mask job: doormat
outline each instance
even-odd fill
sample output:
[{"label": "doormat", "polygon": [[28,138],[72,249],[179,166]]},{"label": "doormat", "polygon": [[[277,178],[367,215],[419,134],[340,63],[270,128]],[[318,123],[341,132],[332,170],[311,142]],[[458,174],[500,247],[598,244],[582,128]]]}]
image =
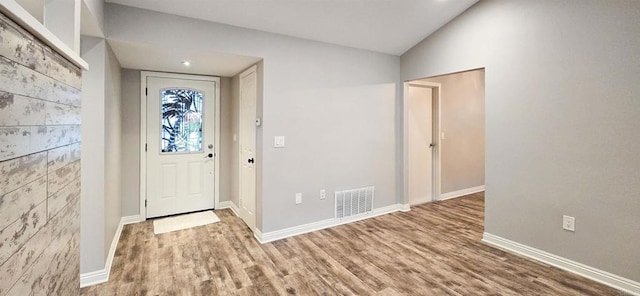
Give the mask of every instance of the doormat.
[{"label": "doormat", "polygon": [[154,227],[154,234],[160,234],[180,230],[219,222],[220,220],[217,216],[213,211],[205,211],[201,212],[171,217],[161,219],[153,221]]}]

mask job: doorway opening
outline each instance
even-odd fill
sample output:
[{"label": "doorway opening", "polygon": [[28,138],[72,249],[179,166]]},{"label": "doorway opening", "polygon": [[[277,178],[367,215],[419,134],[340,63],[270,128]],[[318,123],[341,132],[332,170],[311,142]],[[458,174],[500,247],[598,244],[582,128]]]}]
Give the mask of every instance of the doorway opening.
[{"label": "doorway opening", "polygon": [[485,163],[485,153],[484,132],[485,128],[484,107],[484,69],[472,70],[424,78],[405,82],[403,111],[404,119],[404,166],[405,202],[412,206],[428,202],[438,201],[465,196],[485,191],[484,169]]},{"label": "doorway opening", "polygon": [[141,116],[140,217],[145,219],[217,208],[219,203],[219,163],[218,159],[220,144],[220,77],[141,71]]},{"label": "doorway opening", "polygon": [[407,158],[406,166],[408,173],[407,181],[409,204],[414,205],[439,200],[440,192],[440,136],[440,110],[440,84],[424,81],[413,81],[406,84],[405,96],[407,105],[405,112],[406,117],[406,152]]}]

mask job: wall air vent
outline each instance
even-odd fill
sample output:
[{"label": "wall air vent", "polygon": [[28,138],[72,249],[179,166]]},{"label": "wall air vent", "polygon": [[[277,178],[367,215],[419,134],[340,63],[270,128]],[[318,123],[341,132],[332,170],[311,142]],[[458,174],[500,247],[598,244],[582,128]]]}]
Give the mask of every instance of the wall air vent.
[{"label": "wall air vent", "polygon": [[367,213],[372,211],[374,192],[374,186],[340,191],[335,191],[335,218],[342,218]]}]

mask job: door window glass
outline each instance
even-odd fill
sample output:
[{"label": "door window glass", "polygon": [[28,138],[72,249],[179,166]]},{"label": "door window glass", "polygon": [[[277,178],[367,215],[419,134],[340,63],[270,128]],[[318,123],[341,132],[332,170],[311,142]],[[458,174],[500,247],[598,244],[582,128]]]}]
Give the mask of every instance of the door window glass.
[{"label": "door window glass", "polygon": [[166,89],[161,91],[160,98],[161,96],[161,152],[166,153],[202,152],[203,118],[203,95],[200,91],[188,89]]}]

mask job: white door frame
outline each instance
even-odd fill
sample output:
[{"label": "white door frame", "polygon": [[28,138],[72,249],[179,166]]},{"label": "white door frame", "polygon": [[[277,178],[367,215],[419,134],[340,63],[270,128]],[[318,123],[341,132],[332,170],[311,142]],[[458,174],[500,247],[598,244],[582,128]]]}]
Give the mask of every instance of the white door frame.
[{"label": "white door frame", "polygon": [[146,153],[147,125],[146,123],[147,113],[147,77],[154,77],[206,81],[216,82],[215,91],[214,116],[215,117],[214,124],[214,182],[214,208],[219,209],[219,194],[220,140],[220,77],[198,75],[182,74],[147,71],[141,71],[140,110],[140,175],[139,216],[142,221],[147,220],[145,201],[146,203],[147,174],[146,170],[147,166]]},{"label": "white door frame", "polygon": [[432,149],[432,201],[436,201],[440,200],[441,194],[441,150],[442,145],[441,134],[441,106],[440,102],[441,94],[441,84],[417,80],[419,81],[410,81],[404,83],[403,109],[403,140],[402,144],[403,158],[403,187],[404,203],[409,205],[409,156],[408,122],[409,106],[408,108],[409,86],[431,88],[433,91],[432,101],[433,123],[432,141],[435,145]]}]

